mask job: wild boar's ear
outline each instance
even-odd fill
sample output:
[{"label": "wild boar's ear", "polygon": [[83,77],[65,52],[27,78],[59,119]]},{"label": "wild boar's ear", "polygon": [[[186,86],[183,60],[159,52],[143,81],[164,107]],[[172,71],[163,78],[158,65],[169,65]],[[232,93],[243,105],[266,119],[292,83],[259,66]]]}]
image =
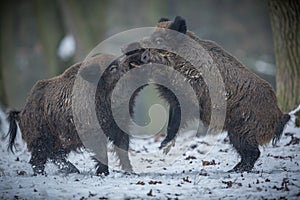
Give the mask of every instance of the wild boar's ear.
[{"label": "wild boar's ear", "polygon": [[126,46],[122,46],[121,49],[122,53],[124,53],[126,55],[130,55],[141,49],[141,46],[139,42],[133,42],[129,44]]},{"label": "wild boar's ear", "polygon": [[92,83],[97,83],[99,81],[100,67],[98,64],[94,63],[92,64],[91,64],[87,66],[86,66],[82,69],[81,69],[79,73],[80,75],[83,79]]},{"label": "wild boar's ear", "polygon": [[175,22],[172,22],[169,28],[172,30],[178,31],[179,32],[185,34],[187,30],[186,22],[185,19],[181,18],[183,17],[178,16],[177,15],[174,21]]},{"label": "wild boar's ear", "polygon": [[162,22],[171,21],[170,19],[162,17],[161,19],[160,17],[160,21],[159,19],[158,23]]}]

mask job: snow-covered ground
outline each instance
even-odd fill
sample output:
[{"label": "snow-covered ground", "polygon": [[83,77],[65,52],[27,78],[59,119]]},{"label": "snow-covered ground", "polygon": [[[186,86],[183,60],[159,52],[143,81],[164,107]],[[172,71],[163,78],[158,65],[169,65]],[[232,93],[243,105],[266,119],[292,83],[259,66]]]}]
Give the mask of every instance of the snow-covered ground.
[{"label": "snow-covered ground", "polygon": [[7,141],[4,137],[8,127],[3,112],[0,112],[1,123],[0,164],[0,199],[188,199],[243,199],[247,198],[254,199],[300,199],[300,159],[299,150],[300,130],[293,127],[293,122],[289,124],[276,148],[271,145],[261,148],[261,156],[256,163],[253,173],[227,173],[240,159],[228,142],[225,133],[217,136],[200,138],[194,137],[192,131],[182,133],[182,137],[177,138],[176,144],[166,156],[158,147],[162,138],[138,139],[133,139],[131,146],[130,157],[136,173],[130,174],[123,173],[118,169],[116,160],[113,153],[109,152],[111,170],[109,176],[103,177],[94,176],[94,164],[90,157],[90,153],[84,150],[80,153],[70,153],[69,160],[82,172],[78,174],[59,174],[55,165],[48,163],[46,167],[47,175],[32,176],[31,167],[28,163],[30,156],[19,134],[17,140],[17,150],[15,154],[7,152]]}]

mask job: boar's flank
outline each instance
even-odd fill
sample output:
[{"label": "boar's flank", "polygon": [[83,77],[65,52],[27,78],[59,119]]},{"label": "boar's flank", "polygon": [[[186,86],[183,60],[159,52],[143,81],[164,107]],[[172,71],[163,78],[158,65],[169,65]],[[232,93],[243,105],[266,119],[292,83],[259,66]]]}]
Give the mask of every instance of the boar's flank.
[{"label": "boar's flank", "polygon": [[[78,72],[84,80],[89,82],[97,87],[95,99],[86,99],[82,97],[82,105],[85,106],[93,101],[96,103],[96,112],[99,123],[106,136],[101,143],[103,152],[97,152],[101,159],[96,160],[96,171],[97,175],[103,174],[107,175],[109,173],[107,160],[107,138],[113,143],[122,168],[127,171],[131,171],[132,169],[128,156],[129,140],[129,135],[123,132],[116,124],[111,113],[108,108],[110,108],[110,98],[113,86],[119,79],[126,70],[126,66],[122,68],[118,65],[119,61],[113,55],[102,54],[91,57],[86,66],[81,63],[76,64],[67,69],[64,73],[59,76],[46,80],[42,80],[37,82],[32,89],[28,97],[24,109],[19,112],[14,110],[10,112],[8,118],[10,124],[9,133],[9,149],[13,150],[14,143],[17,132],[17,122],[18,120],[23,139],[27,144],[28,149],[31,153],[30,163],[35,174],[43,174],[45,165],[48,159],[58,166],[59,170],[66,173],[79,173],[78,169],[65,158],[70,151],[75,151],[83,145],[76,130],[74,123],[74,117],[72,111],[72,89]],[[94,79],[101,70],[105,70],[99,82]]]}]

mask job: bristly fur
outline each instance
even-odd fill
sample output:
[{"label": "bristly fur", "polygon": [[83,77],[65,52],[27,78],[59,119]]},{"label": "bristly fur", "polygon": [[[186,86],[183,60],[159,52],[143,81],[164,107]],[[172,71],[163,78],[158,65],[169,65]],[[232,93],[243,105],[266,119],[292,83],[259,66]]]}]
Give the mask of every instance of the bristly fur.
[{"label": "bristly fur", "polygon": [[275,146],[280,139],[282,135],[284,128],[287,123],[291,118],[292,117],[288,114],[284,114],[281,118],[275,130],[275,135],[272,141],[272,145]]},{"label": "bristly fur", "polygon": [[[11,111],[8,116],[10,125],[8,134],[10,138],[8,147],[12,152],[17,132],[17,122],[18,120],[23,139],[27,144],[28,149],[31,153],[30,163],[35,174],[44,174],[45,164],[49,159],[57,165],[61,171],[68,173],[77,173],[79,172],[73,164],[66,160],[67,154],[84,146],[78,134],[74,123],[74,119],[72,109],[72,99],[74,83],[78,73],[81,77],[83,82],[89,82],[85,85],[81,84],[82,89],[89,91],[91,87],[96,88],[95,98],[91,98],[84,95],[79,97],[82,109],[87,112],[94,112],[89,109],[91,104],[95,102],[97,119],[106,137],[99,145],[103,151],[96,153],[105,159],[97,162],[96,174],[108,174],[107,151],[107,138],[114,143],[115,149],[117,154],[120,158],[121,165],[124,170],[131,171],[132,169],[128,156],[129,140],[129,135],[121,130],[116,124],[110,110],[110,99],[113,87],[127,69],[118,66],[118,61],[114,56],[105,54],[100,54],[94,56],[85,63],[79,63],[74,65],[69,68],[62,74],[51,79],[38,81],[31,90],[24,108],[21,112],[17,111]],[[99,82],[96,80],[102,69],[104,71]],[[94,132],[93,126],[86,131]]]},{"label": "bristly fur", "polygon": [[[185,34],[206,50],[222,77],[226,93],[226,116],[223,130],[227,131],[231,143],[241,157],[241,161],[231,170],[236,172],[251,171],[260,155],[259,145],[264,145],[268,143],[273,139],[273,144],[276,144],[280,137],[286,124],[290,119],[290,115],[283,114],[278,107],[275,92],[269,83],[259,77],[249,70],[237,59],[214,42],[200,39],[193,32],[186,30],[186,23],[184,19],[178,16],[174,21],[164,21],[157,24],[157,29],[153,35],[149,37],[150,43],[155,42],[158,36],[162,44],[164,39],[167,45],[171,37],[167,32],[158,28],[168,28]],[[191,110],[197,107],[200,109],[200,118],[206,128],[209,126],[211,118],[212,108],[208,87],[201,73],[191,63],[174,53],[159,49],[148,49],[144,49],[142,53],[138,52],[130,57],[141,58],[135,62],[150,63],[156,63],[171,67],[182,74],[186,80],[194,89],[194,94],[184,94],[184,96],[188,96],[197,95],[198,101],[196,102],[188,98],[186,100]],[[161,143],[165,145],[173,139],[177,134],[174,123],[178,122],[179,111],[171,107],[176,106],[176,102],[173,97],[165,89],[158,86],[158,90],[160,94],[170,105],[170,109],[177,112],[169,112],[169,121],[174,122],[168,124],[168,130],[166,139]],[[181,87],[182,84],[176,82],[177,79],[173,77],[171,84]],[[179,90],[186,92],[183,87]],[[164,76],[168,79],[168,73]],[[189,109],[186,113],[192,113]],[[191,120],[193,116],[189,116]],[[143,59],[148,57],[148,60]]]}]

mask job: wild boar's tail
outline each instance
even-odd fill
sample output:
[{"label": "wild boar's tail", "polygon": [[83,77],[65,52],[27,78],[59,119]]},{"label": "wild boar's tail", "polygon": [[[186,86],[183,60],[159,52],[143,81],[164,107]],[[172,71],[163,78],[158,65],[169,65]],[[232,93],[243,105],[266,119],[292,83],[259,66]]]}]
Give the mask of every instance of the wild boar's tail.
[{"label": "wild boar's tail", "polygon": [[275,135],[272,142],[273,146],[279,141],[285,126],[288,121],[290,120],[294,122],[295,122],[296,116],[299,115],[300,111],[300,105],[299,103],[298,107],[293,110],[287,114],[283,114],[277,125],[276,129],[275,130]]},{"label": "wild boar's tail", "polygon": [[9,139],[8,150],[10,150],[11,152],[15,152],[13,151],[14,143],[16,138],[17,132],[17,123],[16,123],[19,119],[19,115],[20,111],[10,111],[8,115],[8,117],[7,119],[9,123],[9,130],[6,137],[10,136],[9,137]]},{"label": "wild boar's tail", "polygon": [[275,135],[272,141],[272,145],[275,146],[280,139],[283,132],[284,128],[287,123],[291,118],[292,117],[288,114],[283,114],[279,121],[275,130]]}]

